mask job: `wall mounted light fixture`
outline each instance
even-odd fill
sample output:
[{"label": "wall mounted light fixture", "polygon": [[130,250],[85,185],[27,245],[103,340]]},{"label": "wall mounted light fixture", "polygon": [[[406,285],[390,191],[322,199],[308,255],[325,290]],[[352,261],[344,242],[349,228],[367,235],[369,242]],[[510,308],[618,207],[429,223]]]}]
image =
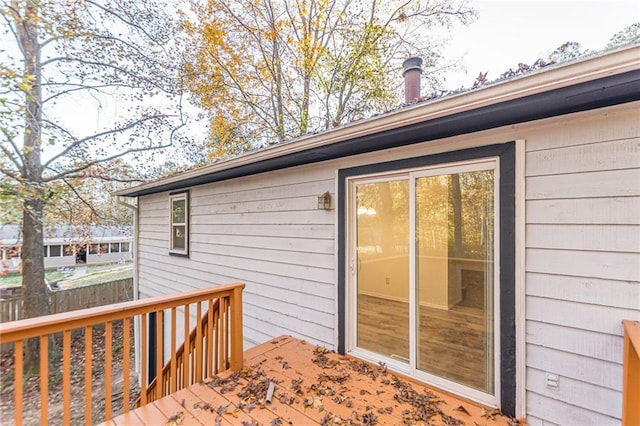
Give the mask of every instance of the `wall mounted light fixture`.
[{"label": "wall mounted light fixture", "polygon": [[328,191],[318,196],[318,200],[317,208],[320,210],[331,210],[332,198],[331,194]]}]

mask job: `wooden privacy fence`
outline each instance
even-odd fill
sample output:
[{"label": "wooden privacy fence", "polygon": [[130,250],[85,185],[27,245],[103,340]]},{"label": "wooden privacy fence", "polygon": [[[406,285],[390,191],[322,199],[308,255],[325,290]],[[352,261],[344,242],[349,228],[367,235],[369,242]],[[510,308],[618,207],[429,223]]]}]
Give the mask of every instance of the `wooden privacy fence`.
[{"label": "wooden privacy fence", "polygon": [[623,321],[624,333],[623,379],[623,399],[622,422],[623,426],[640,425],[640,321]]},{"label": "wooden privacy fence", "polygon": [[[130,388],[129,382],[131,341],[128,333],[124,332],[122,342],[113,342],[113,323],[122,320],[127,331],[134,320],[140,324],[139,343],[141,363],[140,397],[137,404],[141,406],[227,369],[240,370],[243,361],[242,308],[242,291],[245,286],[242,282],[167,296],[162,296],[12,322],[0,325],[0,342],[15,342],[13,405],[16,425],[23,423],[24,360],[22,355],[28,338],[39,339],[40,381],[40,424],[50,424],[48,381],[49,356],[48,345],[50,335],[62,333],[62,384],[63,424],[71,424],[72,353],[71,349],[72,331],[82,330],[84,334],[84,349],[81,361],[74,360],[74,369],[83,371],[84,380],[73,380],[74,385],[84,387],[84,407],[80,417],[87,425],[112,419],[112,387],[116,379],[113,372],[114,343],[118,344],[118,354],[123,353],[123,412],[129,412]],[[92,401],[92,334],[95,326],[104,326],[104,400]],[[161,385],[147,385],[148,371],[147,358],[161,375]],[[104,418],[92,419],[92,406],[104,405]],[[187,342],[178,348],[178,332],[187,337]],[[168,349],[169,359],[165,367],[162,348]],[[192,313],[198,316],[194,329],[190,328]],[[156,352],[148,352],[151,337],[155,343]],[[150,329],[148,320],[152,314],[155,318],[155,325]]]},{"label": "wooden privacy fence", "polygon": [[23,301],[22,296],[19,296],[14,298],[8,299],[0,299],[0,323],[18,320],[22,318]]},{"label": "wooden privacy fence", "polygon": [[[127,278],[108,282],[54,291],[49,291],[49,300],[52,314],[66,312],[74,310],[90,308],[101,305],[117,303],[133,300],[133,278]],[[7,299],[0,299],[0,323],[18,320],[23,318],[22,311],[22,305],[23,301],[22,296],[18,295]]]}]

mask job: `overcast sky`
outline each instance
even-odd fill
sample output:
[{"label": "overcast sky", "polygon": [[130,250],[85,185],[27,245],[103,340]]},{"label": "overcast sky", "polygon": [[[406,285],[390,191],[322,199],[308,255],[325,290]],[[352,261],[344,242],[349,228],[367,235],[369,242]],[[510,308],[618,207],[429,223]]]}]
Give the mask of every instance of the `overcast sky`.
[{"label": "overcast sky", "polygon": [[447,59],[454,60],[464,56],[463,63],[467,68],[466,75],[462,72],[448,74],[446,87],[452,89],[462,86],[469,87],[480,71],[489,73],[487,77],[491,81],[510,68],[515,68],[520,61],[531,65],[538,58],[545,57],[564,42],[571,41],[579,42],[583,48],[594,50],[602,50],[614,34],[634,23],[640,21],[640,0],[472,0],[472,4],[479,12],[479,19],[470,26],[456,29],[447,51]]}]

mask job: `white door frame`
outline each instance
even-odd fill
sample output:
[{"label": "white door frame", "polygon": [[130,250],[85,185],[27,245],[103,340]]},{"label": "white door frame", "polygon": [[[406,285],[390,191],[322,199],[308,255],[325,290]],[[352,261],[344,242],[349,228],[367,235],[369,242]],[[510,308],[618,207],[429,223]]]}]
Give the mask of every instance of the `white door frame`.
[{"label": "white door frame", "polygon": [[[451,162],[411,169],[396,170],[387,172],[349,177],[346,182],[346,220],[347,256],[346,305],[346,352],[369,361],[377,363],[383,360],[389,369],[412,376],[421,381],[432,384],[483,404],[499,407],[501,394],[500,385],[500,324],[499,237],[500,233],[499,226],[500,174],[499,157],[484,157],[467,161]],[[410,243],[416,241],[415,230],[415,183],[417,178],[456,173],[461,173],[481,170],[494,170],[494,283],[493,303],[494,307],[494,340],[493,344],[494,392],[489,394],[417,369],[416,352],[417,304],[415,303],[416,287],[415,243]],[[356,229],[357,212],[355,188],[359,185],[403,179],[409,179],[409,242],[409,348],[410,360],[408,364],[357,347],[357,278],[358,280]]]}]

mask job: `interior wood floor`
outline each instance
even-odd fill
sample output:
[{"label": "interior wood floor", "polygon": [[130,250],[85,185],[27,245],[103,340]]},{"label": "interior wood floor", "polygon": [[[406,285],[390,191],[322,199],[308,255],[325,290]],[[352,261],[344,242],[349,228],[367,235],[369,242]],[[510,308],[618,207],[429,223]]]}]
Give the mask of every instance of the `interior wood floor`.
[{"label": "interior wood floor", "polygon": [[[485,350],[486,343],[485,320],[481,309],[465,306],[455,307],[449,310],[420,306],[418,327],[420,336],[419,353],[419,368],[432,374],[481,390],[492,392],[486,387],[487,365]],[[409,343],[408,334],[409,322],[408,303],[396,301],[360,294],[358,302],[358,346],[365,349],[399,360],[409,358]]]},{"label": "interior wood floor", "polygon": [[[430,388],[388,371],[383,366],[370,364],[349,356],[343,356],[286,335],[247,350],[243,370],[235,373],[227,372],[177,392],[145,406],[110,420],[106,425],[319,425],[449,425],[516,426],[518,422],[503,416],[499,412]],[[266,401],[270,382],[275,385],[271,402]]]}]

